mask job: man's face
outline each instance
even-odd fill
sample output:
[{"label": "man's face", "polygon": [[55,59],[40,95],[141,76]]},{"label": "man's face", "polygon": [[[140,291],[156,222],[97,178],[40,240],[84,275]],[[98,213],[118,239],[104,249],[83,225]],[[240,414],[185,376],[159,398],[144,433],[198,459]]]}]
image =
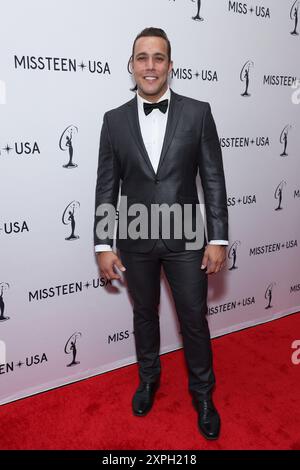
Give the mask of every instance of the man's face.
[{"label": "man's face", "polygon": [[146,99],[153,102],[158,100],[165,92],[167,88],[168,75],[171,70],[173,65],[172,61],[169,62],[167,50],[167,42],[162,38],[153,36],[155,37],[141,37],[136,42],[134,52],[134,56],[131,63],[133,73],[138,89],[139,94]]}]

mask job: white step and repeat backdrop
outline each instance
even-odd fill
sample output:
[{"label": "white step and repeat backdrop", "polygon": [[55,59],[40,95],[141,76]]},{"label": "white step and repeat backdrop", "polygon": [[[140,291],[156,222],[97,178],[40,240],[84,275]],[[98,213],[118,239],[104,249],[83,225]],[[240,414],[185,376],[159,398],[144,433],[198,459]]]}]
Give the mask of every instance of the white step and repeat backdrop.
[{"label": "white step and repeat backdrop", "polygon": [[[300,208],[300,109],[299,26],[300,0],[258,0],[239,2],[224,0],[113,0],[43,0],[1,0],[0,57],[0,356],[0,404],[135,362],[131,304],[124,284],[107,285],[99,276],[94,256],[92,235],[95,185],[100,131],[104,112],[132,98],[132,79],[127,70],[133,39],[146,26],[156,26],[165,29],[171,41],[174,64],[170,86],[178,93],[210,102],[222,145],[228,195],[230,222],[230,241],[227,266],[224,271],[210,278],[209,297],[209,325],[214,337],[289,314],[300,310],[299,214]],[[162,275],[161,321],[162,353],[180,347],[180,334],[167,284]]]}]

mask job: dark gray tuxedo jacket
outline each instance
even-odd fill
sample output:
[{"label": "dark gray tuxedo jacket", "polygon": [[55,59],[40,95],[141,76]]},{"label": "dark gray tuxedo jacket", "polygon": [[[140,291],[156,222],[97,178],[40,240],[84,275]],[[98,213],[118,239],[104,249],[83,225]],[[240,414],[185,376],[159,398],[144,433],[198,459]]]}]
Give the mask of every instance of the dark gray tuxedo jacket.
[{"label": "dark gray tuxedo jacket", "polygon": [[[96,215],[98,206],[105,203],[111,204],[116,208],[118,200],[119,186],[121,181],[121,196],[127,196],[128,207],[134,203],[143,203],[150,210],[152,204],[192,204],[193,229],[195,226],[195,205],[199,203],[196,182],[198,169],[202,184],[205,202],[208,240],[228,240],[228,221],[227,198],[221,150],[218,135],[209,104],[177,94],[171,90],[170,104],[164,141],[157,172],[155,173],[143,142],[138,118],[137,97],[117,108],[105,113],[101,132],[95,202],[94,245],[106,244],[113,245],[113,235],[112,230],[100,239],[97,234],[97,223],[103,221],[104,215]],[[151,221],[149,216],[147,238],[129,239],[120,239],[118,227],[116,244],[119,249],[131,252],[149,252],[156,241],[150,238],[151,230]],[[183,232],[181,239],[176,239],[171,227],[170,239],[165,239],[165,243],[171,251],[184,251],[187,240]],[[137,216],[128,216],[128,225]]]}]

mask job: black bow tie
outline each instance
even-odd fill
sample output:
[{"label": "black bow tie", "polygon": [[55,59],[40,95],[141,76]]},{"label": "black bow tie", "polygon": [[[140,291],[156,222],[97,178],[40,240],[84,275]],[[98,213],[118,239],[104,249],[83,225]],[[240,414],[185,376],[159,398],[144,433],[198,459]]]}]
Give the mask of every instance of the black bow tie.
[{"label": "black bow tie", "polygon": [[145,115],[147,115],[151,113],[153,109],[159,109],[162,113],[166,113],[166,112],[168,108],[168,98],[157,103],[147,103],[145,102],[143,103]]}]

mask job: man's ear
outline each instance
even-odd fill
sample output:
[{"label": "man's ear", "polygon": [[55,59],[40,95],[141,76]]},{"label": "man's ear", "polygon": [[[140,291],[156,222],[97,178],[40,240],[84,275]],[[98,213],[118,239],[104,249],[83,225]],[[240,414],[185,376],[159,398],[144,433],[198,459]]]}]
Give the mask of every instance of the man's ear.
[{"label": "man's ear", "polygon": [[169,64],[169,68],[168,72],[170,73],[173,67],[173,61],[171,60]]},{"label": "man's ear", "polygon": [[[133,75],[133,56],[131,56],[128,61],[127,68],[128,71],[130,75]],[[134,92],[137,91],[137,86],[135,83],[135,86],[131,88],[130,87],[130,91]]]},{"label": "man's ear", "polygon": [[130,56],[129,60],[128,61],[127,68],[128,72],[132,75],[133,71],[133,56]]}]

